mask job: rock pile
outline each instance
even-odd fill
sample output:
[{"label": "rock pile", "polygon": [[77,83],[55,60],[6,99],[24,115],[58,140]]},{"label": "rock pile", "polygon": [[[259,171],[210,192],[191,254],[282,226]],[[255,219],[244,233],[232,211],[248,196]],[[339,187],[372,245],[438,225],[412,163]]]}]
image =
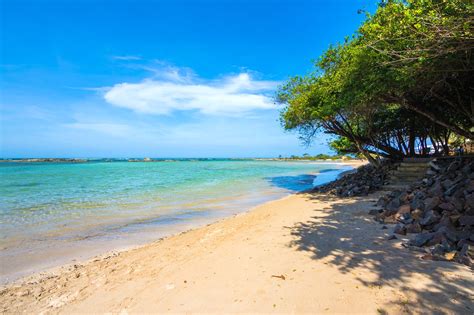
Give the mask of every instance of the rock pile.
[{"label": "rock pile", "polygon": [[415,237],[403,246],[411,248],[425,247],[424,259],[445,260],[453,260],[474,267],[474,158],[470,158],[440,159],[431,162],[426,178],[412,185],[405,191],[395,191],[379,199],[377,203],[381,210],[372,210],[370,214],[375,214],[375,219],[383,223],[396,223],[394,233],[404,235],[411,233],[416,233]]},{"label": "rock pile", "polygon": [[380,166],[376,167],[370,164],[359,167],[355,172],[346,174],[340,178],[327,184],[314,188],[313,191],[316,192],[326,193],[342,197],[358,196],[365,195],[380,189],[383,185],[387,183],[389,172],[396,168],[396,164],[388,160],[382,160]]}]

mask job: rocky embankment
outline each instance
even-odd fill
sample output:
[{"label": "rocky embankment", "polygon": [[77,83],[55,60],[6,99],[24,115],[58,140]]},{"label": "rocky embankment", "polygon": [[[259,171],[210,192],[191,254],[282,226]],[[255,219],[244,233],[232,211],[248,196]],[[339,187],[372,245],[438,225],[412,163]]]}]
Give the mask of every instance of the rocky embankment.
[{"label": "rocky embankment", "polygon": [[[393,235],[389,238],[396,239],[399,234],[411,240],[403,244],[407,248],[424,253],[423,259],[456,261],[474,267],[474,157],[464,157],[462,158],[440,158],[430,162],[430,167],[423,179],[412,184],[406,189],[393,191],[381,197],[377,203],[378,208],[369,212],[378,221],[384,224],[394,224]],[[347,174],[337,180],[314,189],[313,191],[344,197],[366,195],[380,189],[389,182],[391,171],[396,169],[399,164],[384,160],[379,168],[370,165],[366,165],[358,168],[356,172]]]},{"label": "rocky embankment", "polygon": [[430,163],[430,169],[424,179],[411,185],[406,191],[394,191],[380,198],[377,203],[382,209],[371,211],[377,221],[387,224],[395,224],[394,233],[399,235],[416,234],[412,239],[403,245],[409,248],[422,251],[425,259],[456,261],[474,267],[474,158],[441,159],[435,160]]},{"label": "rocky embankment", "polygon": [[370,164],[364,165],[358,168],[356,172],[346,174],[340,178],[327,184],[315,188],[312,192],[317,192],[326,193],[342,197],[359,196],[366,195],[372,192],[379,190],[383,185],[388,183],[389,173],[392,170],[398,165],[388,160],[383,160],[378,168]]}]

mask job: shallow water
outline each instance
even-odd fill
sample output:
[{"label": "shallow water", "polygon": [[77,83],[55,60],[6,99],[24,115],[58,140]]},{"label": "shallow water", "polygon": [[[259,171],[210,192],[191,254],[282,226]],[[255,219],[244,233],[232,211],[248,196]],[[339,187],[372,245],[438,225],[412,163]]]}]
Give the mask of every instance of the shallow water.
[{"label": "shallow water", "polygon": [[141,244],[161,237],[213,221],[219,218],[244,211],[258,204],[281,197],[293,192],[301,191],[334,179],[341,172],[351,168],[340,164],[296,162],[242,160],[183,160],[179,161],[144,162],[34,163],[0,163],[0,236],[1,240],[0,257],[2,283],[23,274],[70,260],[90,257],[108,250]]}]

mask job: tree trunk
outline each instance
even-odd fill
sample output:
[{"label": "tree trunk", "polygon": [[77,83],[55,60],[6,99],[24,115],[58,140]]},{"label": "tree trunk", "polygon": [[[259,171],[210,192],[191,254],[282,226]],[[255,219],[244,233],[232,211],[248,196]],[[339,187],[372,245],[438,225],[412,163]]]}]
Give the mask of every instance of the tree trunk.
[{"label": "tree trunk", "polygon": [[414,155],[415,157],[415,136],[414,127],[414,123],[413,119],[410,119],[409,126],[409,156],[413,157]]}]

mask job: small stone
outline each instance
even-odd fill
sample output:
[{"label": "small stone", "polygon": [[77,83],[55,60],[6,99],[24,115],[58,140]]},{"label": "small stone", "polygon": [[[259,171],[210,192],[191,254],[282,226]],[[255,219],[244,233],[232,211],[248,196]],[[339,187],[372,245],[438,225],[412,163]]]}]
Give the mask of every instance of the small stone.
[{"label": "small stone", "polygon": [[450,196],[457,191],[462,187],[463,183],[457,182],[459,183],[454,184],[450,187],[447,188],[444,194],[446,196]]},{"label": "small stone", "polygon": [[389,211],[392,215],[392,213],[396,213],[398,209],[400,206],[400,202],[398,198],[396,198],[389,202],[386,207],[386,211]]},{"label": "small stone", "polygon": [[455,211],[456,210],[462,210],[464,208],[465,200],[464,198],[455,198],[451,197],[447,200],[453,205]]},{"label": "small stone", "polygon": [[459,214],[454,214],[449,216],[449,220],[450,220],[452,224],[456,224],[456,222],[458,222],[460,217],[462,216]]},{"label": "small stone", "polygon": [[466,244],[465,243],[460,252],[460,256],[468,255],[470,258],[474,258],[474,245]]},{"label": "small stone", "polygon": [[454,205],[452,203],[448,202],[445,202],[440,204],[439,203],[438,207],[443,210],[448,211],[454,211],[455,209]]},{"label": "small stone", "polygon": [[448,167],[446,171],[448,172],[446,173],[450,173],[455,171],[460,168],[461,164],[461,162],[459,161],[455,161],[451,163]]},{"label": "small stone", "polygon": [[395,215],[391,215],[387,217],[386,216],[383,220],[383,223],[388,224],[394,224],[398,222]]},{"label": "small stone", "polygon": [[465,189],[467,193],[471,193],[474,192],[474,180],[470,180],[468,184],[466,185]]},{"label": "small stone", "polygon": [[401,206],[400,206],[397,211],[397,214],[403,214],[410,213],[411,207],[410,209],[410,205],[406,204]]},{"label": "small stone", "polygon": [[409,200],[410,196],[411,195],[405,192],[403,192],[399,197],[400,202],[403,203],[407,203]]},{"label": "small stone", "polygon": [[431,210],[427,212],[424,217],[420,220],[420,224],[423,226],[428,226],[433,224],[439,221],[440,217],[433,211]]},{"label": "small stone", "polygon": [[434,237],[434,233],[419,233],[421,234],[417,234],[415,238],[412,240],[410,240],[409,245],[417,246],[420,247],[424,245]]},{"label": "small stone", "polygon": [[415,220],[411,217],[410,213],[404,213],[406,214],[398,215],[397,216],[398,221],[404,224],[409,224],[413,222]]},{"label": "small stone", "polygon": [[438,231],[442,229],[446,230],[448,228],[454,228],[453,224],[452,224],[450,219],[447,213],[444,213],[444,214],[438,222],[438,223],[434,225],[433,229],[434,231]]},{"label": "small stone", "polygon": [[379,198],[376,204],[376,205],[381,207],[385,207],[388,202],[388,198],[385,196],[383,196]]},{"label": "small stone", "polygon": [[423,203],[424,196],[415,195],[414,199],[410,202],[410,207],[413,209],[424,209],[424,201]]},{"label": "small stone", "polygon": [[436,255],[444,255],[446,251],[444,246],[440,244],[438,244],[436,245],[430,249],[431,254]]},{"label": "small stone", "polygon": [[412,245],[411,245],[408,243],[402,243],[402,246],[408,249],[408,250],[422,253],[426,253],[427,252],[425,248],[419,247]]},{"label": "small stone", "polygon": [[474,242],[471,241],[467,239],[462,239],[464,240],[460,240],[457,244],[457,248],[459,249],[461,249],[465,246],[464,245],[468,244],[469,245],[474,246]]},{"label": "small stone", "polygon": [[453,242],[457,242],[462,240],[465,239],[469,239],[469,238],[472,233],[469,231],[459,231],[447,229],[444,233],[444,234],[446,237],[448,239]]},{"label": "small stone", "polygon": [[455,260],[454,259],[456,255],[456,252],[454,251],[450,252],[448,252],[444,254],[445,259],[449,261]]},{"label": "small stone", "polygon": [[425,205],[425,211],[429,211],[435,209],[441,202],[440,198],[438,197],[431,197],[433,198],[429,198],[425,199],[424,203]]},{"label": "small stone", "polygon": [[447,179],[445,180],[441,183],[441,186],[446,190],[452,187],[454,183],[454,182],[448,179]]},{"label": "small stone", "polygon": [[419,220],[423,215],[423,211],[420,209],[419,208],[415,209],[415,210],[411,212],[411,215],[414,220]]},{"label": "small stone", "polygon": [[425,245],[427,246],[431,246],[436,245],[442,243],[445,238],[443,234],[441,233],[435,233],[431,239],[427,241]]},{"label": "small stone", "polygon": [[400,223],[396,225],[394,229],[394,233],[397,234],[402,235],[406,235],[407,231],[406,227],[402,224],[400,224]]},{"label": "small stone", "polygon": [[472,194],[467,195],[465,199],[465,204],[464,208],[466,209],[469,208],[474,209],[474,193],[470,193]]},{"label": "small stone", "polygon": [[411,223],[406,226],[406,232],[409,233],[419,233],[423,230],[422,229],[419,223]]},{"label": "small stone", "polygon": [[436,164],[434,161],[430,161],[429,164],[429,165],[431,168],[432,169],[436,172],[442,171],[441,170],[441,168],[437,165]]},{"label": "small stone", "polygon": [[462,215],[464,216],[460,216],[459,220],[459,224],[463,226],[467,226],[466,225],[470,226],[474,226],[474,216],[466,215]]},{"label": "small stone", "polygon": [[[437,181],[428,191],[428,193],[433,196],[439,196],[443,194],[443,189],[440,183],[438,182]],[[427,200],[429,199],[431,198],[427,198]],[[425,203],[426,205],[426,202]]]}]

